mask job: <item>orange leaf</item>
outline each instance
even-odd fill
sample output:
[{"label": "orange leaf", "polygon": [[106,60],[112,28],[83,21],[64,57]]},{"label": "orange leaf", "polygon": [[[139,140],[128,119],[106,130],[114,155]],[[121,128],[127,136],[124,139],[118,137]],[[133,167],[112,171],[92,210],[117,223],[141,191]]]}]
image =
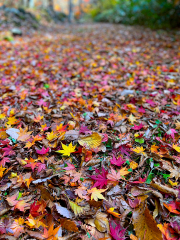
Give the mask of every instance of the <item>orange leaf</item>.
[{"label": "orange leaf", "polygon": [[156,221],[155,221],[147,208],[144,209],[144,206],[140,206],[140,207],[134,210],[133,215],[133,223],[137,238],[139,239],[148,240],[162,240],[162,235],[159,229],[158,229]]},{"label": "orange leaf", "polygon": [[21,211],[25,212],[24,211],[24,207],[27,206],[27,203],[23,200],[19,201],[18,202],[15,206],[14,208],[16,209],[17,208]]}]

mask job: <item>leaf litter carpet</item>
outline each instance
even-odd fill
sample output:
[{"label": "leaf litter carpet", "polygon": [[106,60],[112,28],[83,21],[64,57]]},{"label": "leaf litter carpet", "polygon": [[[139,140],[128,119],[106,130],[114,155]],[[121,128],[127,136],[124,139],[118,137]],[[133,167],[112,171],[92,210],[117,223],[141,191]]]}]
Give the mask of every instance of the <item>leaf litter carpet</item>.
[{"label": "leaf litter carpet", "polygon": [[0,41],[0,205],[0,239],[43,239],[52,240],[59,239],[108,240],[112,239],[119,240],[127,239],[138,240],[180,240],[180,139],[180,49],[179,33],[169,33],[119,25],[92,24],[56,27],[21,37],[16,37],[13,42]]}]

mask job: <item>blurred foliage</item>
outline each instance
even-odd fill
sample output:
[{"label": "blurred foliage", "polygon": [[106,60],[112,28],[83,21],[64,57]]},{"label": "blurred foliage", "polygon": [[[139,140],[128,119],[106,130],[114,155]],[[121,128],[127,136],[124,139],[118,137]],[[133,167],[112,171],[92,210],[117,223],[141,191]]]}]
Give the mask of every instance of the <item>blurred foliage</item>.
[{"label": "blurred foliage", "polygon": [[108,22],[128,24],[133,24],[144,25],[153,28],[173,28],[180,27],[180,1],[176,0],[96,0],[90,10],[90,14],[94,21],[101,22]]}]

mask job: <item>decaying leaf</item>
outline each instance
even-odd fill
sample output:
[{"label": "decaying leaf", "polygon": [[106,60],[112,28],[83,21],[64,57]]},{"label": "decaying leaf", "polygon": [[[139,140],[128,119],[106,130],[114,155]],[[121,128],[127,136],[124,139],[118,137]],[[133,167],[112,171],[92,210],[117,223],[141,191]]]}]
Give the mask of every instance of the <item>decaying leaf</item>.
[{"label": "decaying leaf", "polygon": [[157,224],[147,207],[145,208],[142,204],[139,208],[134,210],[133,213],[133,222],[134,228],[136,232],[136,237],[137,235],[138,239],[147,240],[159,240],[163,239],[162,236],[162,235],[157,226]]}]

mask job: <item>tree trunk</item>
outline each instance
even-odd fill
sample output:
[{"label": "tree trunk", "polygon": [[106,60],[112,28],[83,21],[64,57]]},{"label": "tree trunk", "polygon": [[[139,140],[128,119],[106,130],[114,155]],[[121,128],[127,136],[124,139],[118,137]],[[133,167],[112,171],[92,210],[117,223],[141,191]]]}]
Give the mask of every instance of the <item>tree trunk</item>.
[{"label": "tree trunk", "polygon": [[68,19],[71,24],[73,20],[73,5],[72,0],[69,0],[69,14]]}]

